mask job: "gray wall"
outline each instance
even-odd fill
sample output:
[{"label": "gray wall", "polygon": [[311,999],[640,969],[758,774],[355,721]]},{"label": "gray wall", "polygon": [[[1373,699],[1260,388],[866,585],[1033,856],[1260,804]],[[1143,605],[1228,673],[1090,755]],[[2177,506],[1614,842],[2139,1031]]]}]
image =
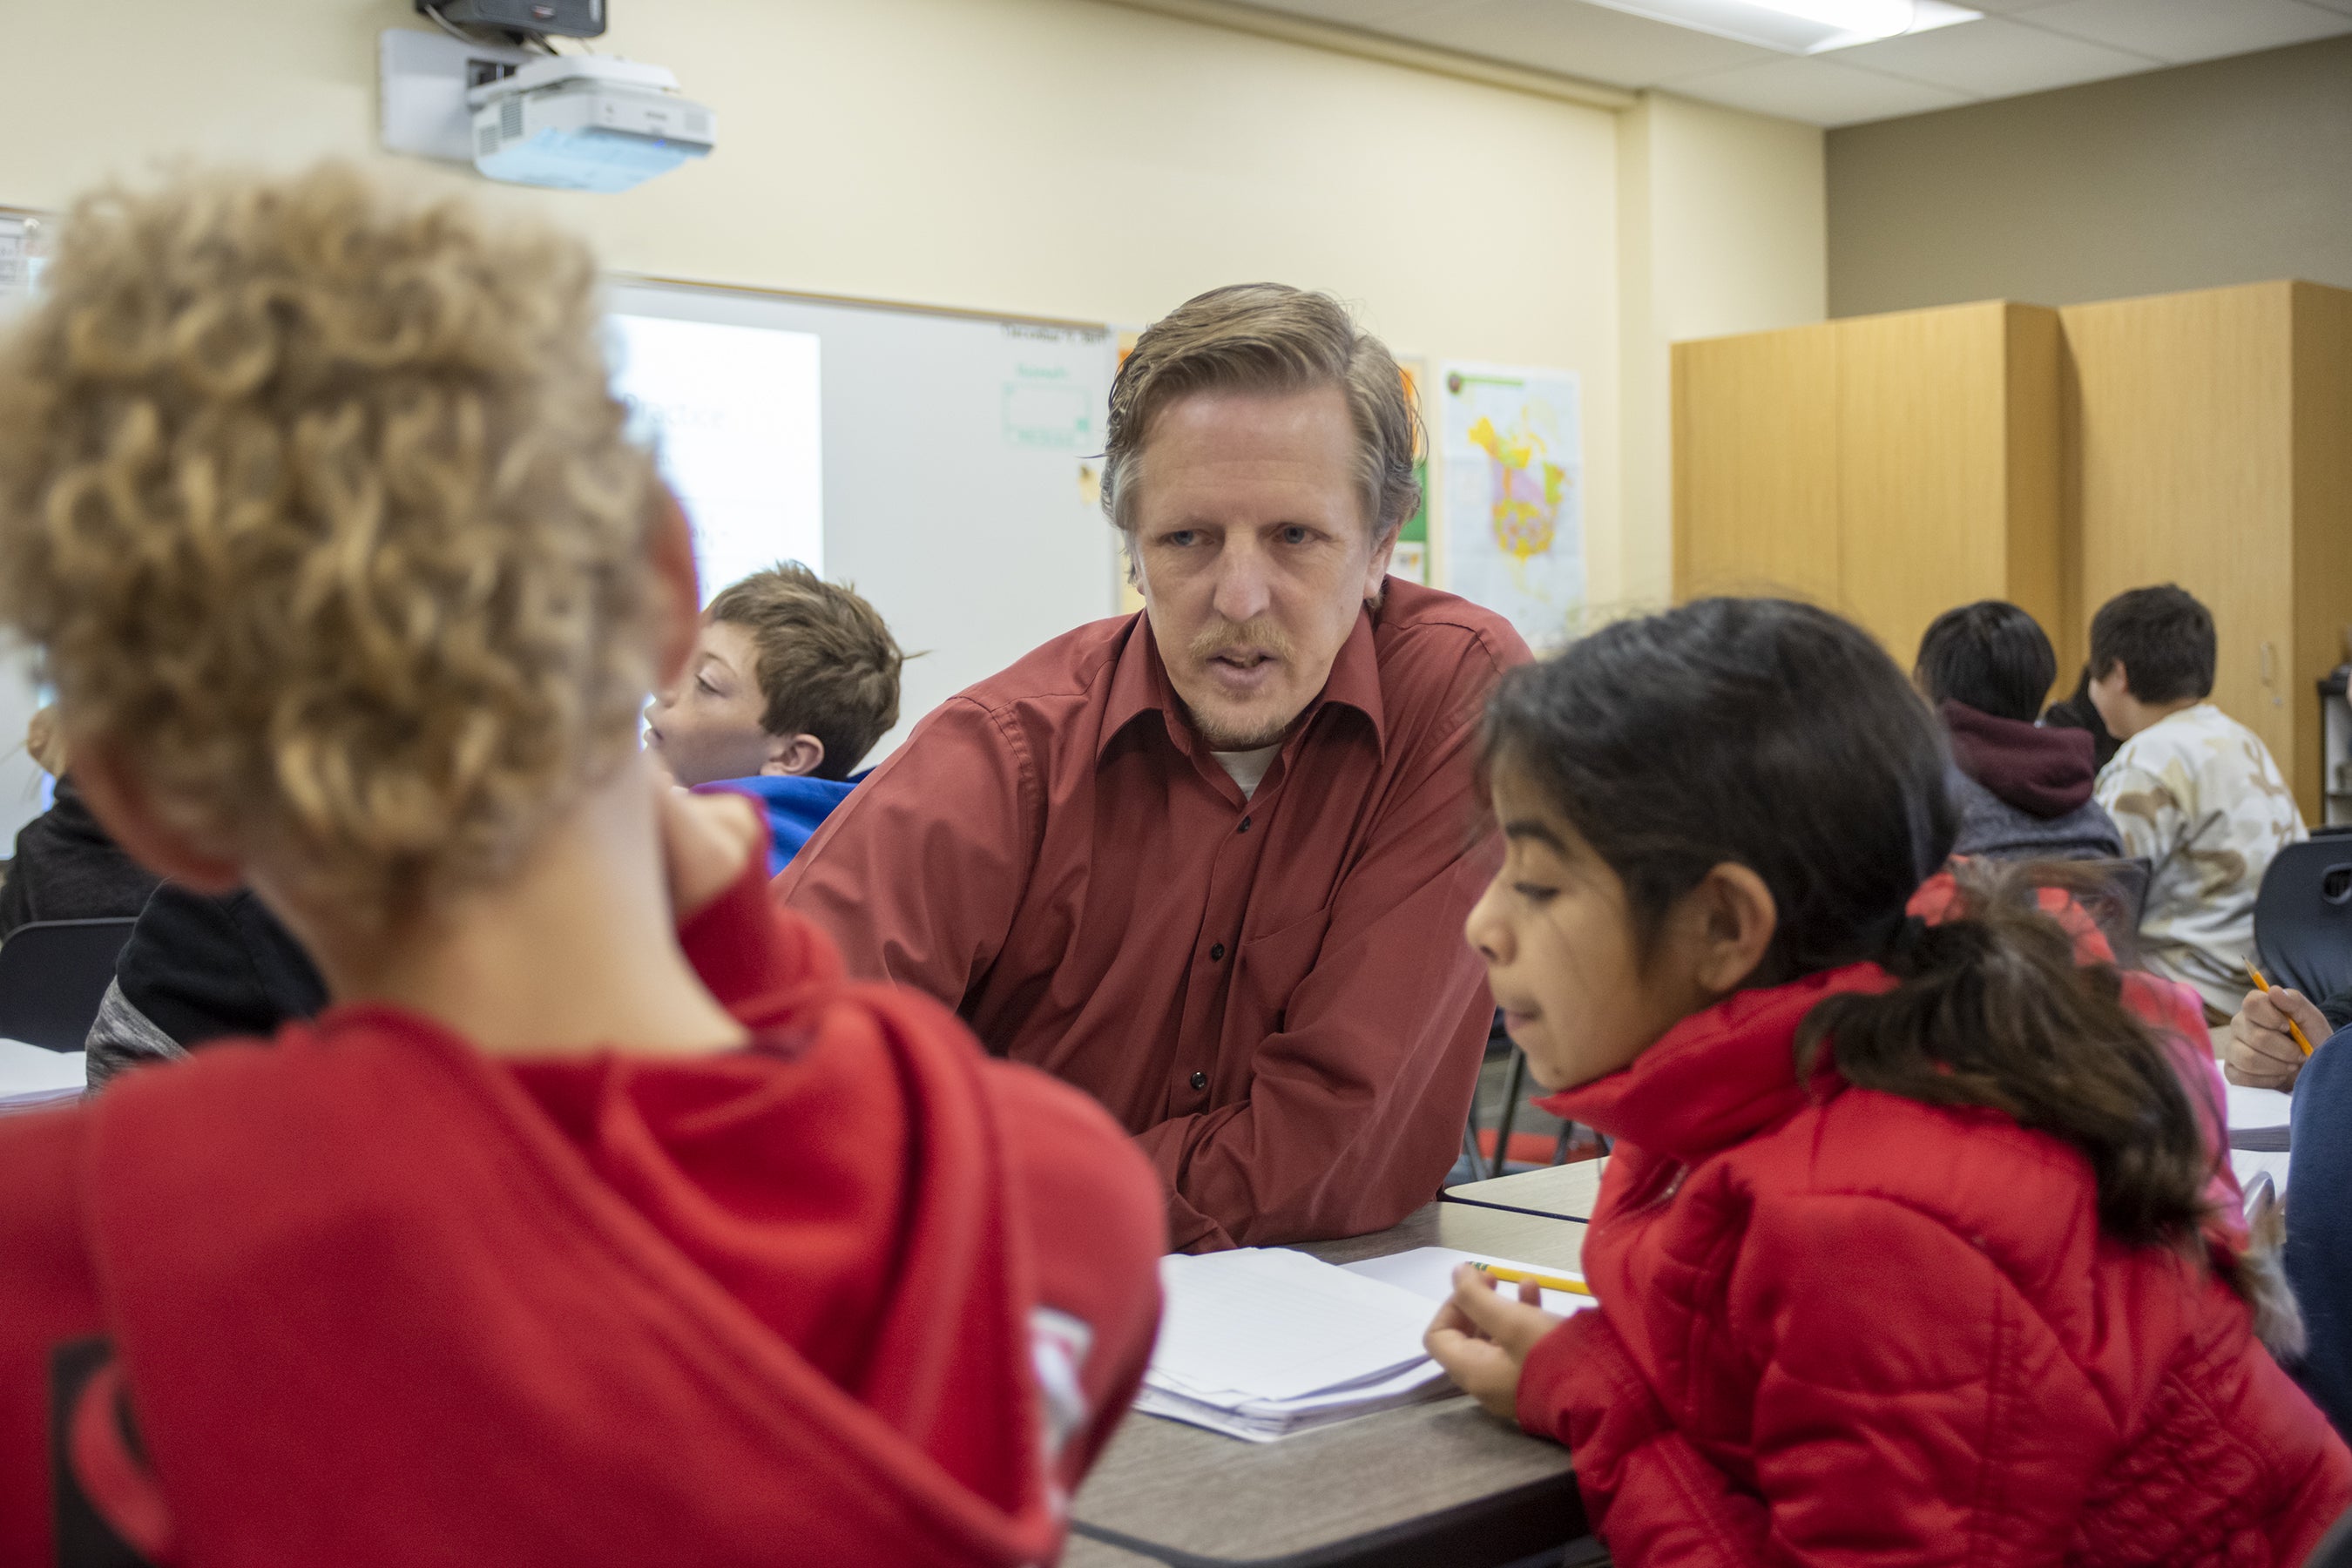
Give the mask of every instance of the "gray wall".
[{"label": "gray wall", "polygon": [[2352,289],[2352,37],[1831,132],[1826,140],[1829,309],[1834,317],[1999,298],[2056,305],[2293,277]]}]

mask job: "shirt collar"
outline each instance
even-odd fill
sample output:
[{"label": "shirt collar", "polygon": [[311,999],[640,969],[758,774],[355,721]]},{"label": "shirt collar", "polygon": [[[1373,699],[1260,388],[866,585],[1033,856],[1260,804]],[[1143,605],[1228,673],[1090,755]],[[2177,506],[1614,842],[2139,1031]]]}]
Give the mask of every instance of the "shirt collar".
[{"label": "shirt collar", "polygon": [[[1132,625],[1116,661],[1097,749],[1097,763],[1125,728],[1147,712],[1159,712],[1171,740],[1186,749],[1191,726],[1181,717],[1182,710],[1157,649],[1146,611],[1134,612]],[[1324,705],[1337,703],[1357,709],[1371,725],[1376,748],[1385,751],[1385,714],[1372,611],[1362,610],[1336,658],[1322,691],[1307,706],[1310,725],[1301,725],[1293,737],[1294,742],[1310,727],[1314,712]]]}]

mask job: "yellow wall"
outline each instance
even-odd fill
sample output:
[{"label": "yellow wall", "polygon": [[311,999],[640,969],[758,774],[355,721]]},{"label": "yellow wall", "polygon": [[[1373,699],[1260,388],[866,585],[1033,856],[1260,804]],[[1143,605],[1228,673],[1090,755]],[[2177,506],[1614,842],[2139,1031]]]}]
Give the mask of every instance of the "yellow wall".
[{"label": "yellow wall", "polygon": [[[466,179],[491,199],[544,204],[596,238],[610,266],[657,274],[1002,310],[1140,323],[1213,284],[1267,277],[1334,290],[1402,351],[1570,365],[1596,388],[1588,459],[1613,512],[1614,117],[1596,110],[1081,0],[618,0],[603,48],[665,63],[719,114],[720,149],[709,161],[615,197],[524,193]],[[385,26],[419,25],[404,0],[236,0],[200,5],[149,0],[128,7],[9,5],[0,60],[0,203],[55,207],[94,179],[184,150],[296,161],[331,152],[375,158],[375,35]]]},{"label": "yellow wall", "polygon": [[[1669,577],[1665,346],[1671,338],[1819,320],[1825,296],[1819,132],[1654,96],[1623,114],[1090,0],[613,0],[614,28],[598,47],[665,64],[719,114],[720,149],[709,161],[614,197],[516,191],[460,170],[376,153],[376,35],[422,24],[405,0],[136,0],[110,6],[0,0],[0,205],[55,209],[96,180],[190,153],[289,164],[336,153],[462,183],[489,200],[541,205],[593,237],[612,268],[688,279],[1138,324],[1216,283],[1266,278],[1333,290],[1403,354],[1569,367],[1582,377],[1587,554],[1594,600],[1663,600]],[[1639,190],[1625,200],[1626,142],[1638,142]],[[1620,279],[1628,259],[1640,276],[1637,300]]]},{"label": "yellow wall", "polygon": [[1814,128],[1651,92],[1619,117],[1620,268],[1622,279],[1623,504],[1614,580],[1603,571],[1607,534],[1595,533],[1592,572],[1595,605],[1654,605],[1667,599],[1672,586],[1672,474],[1670,345],[1675,342],[1796,326],[1822,321],[1827,310],[1822,132]]},{"label": "yellow wall", "polygon": [[[720,114],[721,150],[708,163],[615,197],[517,192],[452,174],[495,200],[544,204],[593,237],[614,268],[720,281],[1139,324],[1214,283],[1266,277],[1333,289],[1402,353],[1571,367],[1583,376],[1587,518],[1595,598],[1664,595],[1668,557],[1666,342],[1821,319],[1826,296],[1820,132],[1653,94],[1624,115],[1086,0],[616,0],[604,48],[665,63]],[[103,8],[0,0],[0,204],[54,208],[95,180],[186,153],[294,163],[331,152],[375,159],[375,35],[420,23],[404,0],[145,0]]]}]

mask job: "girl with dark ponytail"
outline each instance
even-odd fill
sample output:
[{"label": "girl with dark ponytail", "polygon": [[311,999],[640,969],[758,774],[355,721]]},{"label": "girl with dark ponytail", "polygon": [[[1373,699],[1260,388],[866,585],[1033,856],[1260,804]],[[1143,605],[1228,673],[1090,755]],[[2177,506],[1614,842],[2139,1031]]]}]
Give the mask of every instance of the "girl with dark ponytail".
[{"label": "girl with dark ponytail", "polygon": [[2218,1088],[2197,1013],[2161,982],[2101,963],[2095,935],[2071,936],[2017,878],[1943,873],[1955,832],[1941,728],[1897,668],[1865,634],[1822,610],[1779,600],[1713,600],[1611,626],[1503,679],[1488,709],[1483,762],[1508,858],[1467,923],[1509,1027],[1557,1112],[1617,1139],[1582,1258],[1600,1307],[1562,1321],[1467,1273],[1429,1333],[1430,1350],[1489,1409],[1570,1445],[1591,1521],[1622,1564],[1910,1562],[2296,1564],[2352,1497],[2352,1457],[2255,1337],[2257,1283],[2219,1139]]}]

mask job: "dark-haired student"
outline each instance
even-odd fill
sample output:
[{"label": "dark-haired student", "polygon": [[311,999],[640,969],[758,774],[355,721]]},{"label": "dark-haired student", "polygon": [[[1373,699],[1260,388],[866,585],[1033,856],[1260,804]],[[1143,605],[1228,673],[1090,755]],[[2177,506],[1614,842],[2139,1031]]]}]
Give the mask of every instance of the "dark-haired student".
[{"label": "dark-haired student", "polygon": [[1936,707],[1949,734],[1955,767],[1948,782],[1959,817],[1955,853],[1966,857],[2047,859],[2119,858],[2123,847],[2114,823],[2092,797],[2095,774],[2091,737],[2079,730],[2039,727],[2033,719],[2055,676],[2056,658],[2046,635],[2031,615],[2013,604],[1988,600],[1947,612],[1933,622],[1921,640],[1914,681]]},{"label": "dark-haired student", "polygon": [[2121,831],[2127,854],[2148,861],[2153,868],[2140,927],[2141,961],[2152,971],[2191,984],[2203,996],[2211,1024],[2230,1019],[2252,984],[2247,964],[2253,948],[2253,909],[2263,874],[2280,849],[2308,836],[2298,805],[2261,737],[2209,701],[2218,655],[2214,623],[2203,605],[2176,585],[2127,590],[2101,607],[2091,625],[2090,696],[2122,746],[2099,776],[2095,795]]},{"label": "dark-haired student", "polygon": [[285,1024],[314,1017],[327,1004],[326,983],[291,932],[249,889],[214,895],[165,881],[140,911],[85,1042],[89,1084],[100,1087],[131,1067],[180,1058],[215,1040],[269,1038]]},{"label": "dark-haired student", "polygon": [[57,731],[54,707],[43,707],[29,723],[25,746],[36,763],[57,779],[52,806],[20,829],[0,888],[0,940],[34,921],[134,917],[160,880],[115,843],[85,802],[68,768],[66,747]]},{"label": "dark-haired student", "polygon": [[2077,686],[2068,697],[2050,705],[2042,717],[2042,723],[2048,728],[2079,730],[2090,735],[2093,744],[2095,768],[2103,770],[2122,743],[2107,731],[2104,721],[2090,696],[2091,673],[2086,663],[2079,676]]},{"label": "dark-haired student", "polygon": [[1491,703],[1481,753],[1509,857],[1467,923],[1509,1027],[1557,1111],[1617,1139],[1582,1256],[1600,1308],[1562,1321],[1465,1270],[1427,1337],[1433,1354],[1494,1413],[1570,1445],[1591,1520],[1619,1562],[1644,1565],[1915,1563],[2295,1565],[2352,1499],[2352,1457],[2256,1335],[2294,1336],[2274,1259],[2251,1255],[2219,1142],[2218,1089],[2189,1001],[2167,981],[2077,962],[2074,942],[2014,879],[1921,884],[1949,855],[1955,831],[1934,717],[1870,637],[1823,611],[1775,600],[1712,601],[1604,628],[1543,665],[1507,675]]}]

